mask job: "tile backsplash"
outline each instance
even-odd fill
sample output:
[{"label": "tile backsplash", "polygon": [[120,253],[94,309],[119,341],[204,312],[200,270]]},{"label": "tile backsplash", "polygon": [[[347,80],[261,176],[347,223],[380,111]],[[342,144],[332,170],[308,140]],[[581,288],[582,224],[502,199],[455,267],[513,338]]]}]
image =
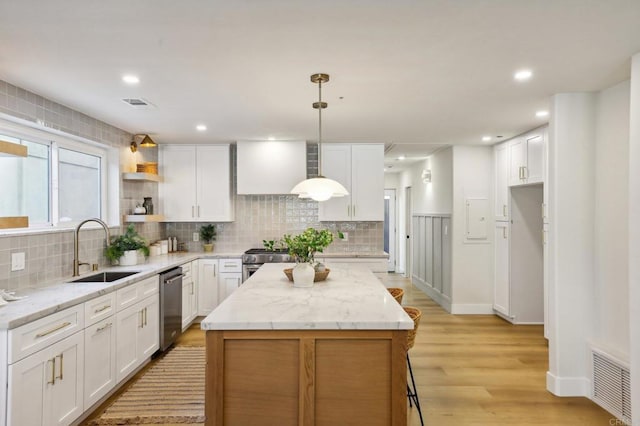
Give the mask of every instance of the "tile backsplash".
[{"label": "tile backsplash", "polygon": [[[217,237],[214,252],[240,253],[249,248],[262,246],[262,239],[280,239],[284,233],[296,234],[310,226],[349,232],[349,241],[342,241],[337,239],[327,248],[326,253],[365,252],[381,252],[383,244],[383,222],[318,222],[318,202],[300,199],[292,195],[236,195],[233,200],[235,204],[235,222],[216,223]],[[95,141],[120,149],[121,172],[134,172],[136,163],[157,161],[157,148],[140,150],[132,154],[129,148],[132,134],[82,113],[0,80],[0,113],[31,122],[37,125]],[[26,287],[44,286],[72,276],[73,258],[73,230],[47,231],[40,233],[10,234],[0,235],[0,289],[13,290]],[[193,242],[193,233],[198,232],[201,223],[136,223],[136,230],[151,242],[174,235],[190,251],[201,251],[201,242]],[[152,197],[155,203],[158,199],[158,183],[120,180],[120,214],[131,214],[136,205],[142,203],[144,197]],[[103,266],[108,263],[104,255],[105,242],[103,229],[83,229],[80,234],[79,256],[82,261]],[[307,144],[307,171],[309,178],[317,175],[317,144]],[[11,272],[11,253],[24,252],[26,256],[25,270]],[[112,235],[120,234],[126,224],[110,229]],[[232,149],[233,179],[235,189],[235,149]]]}]

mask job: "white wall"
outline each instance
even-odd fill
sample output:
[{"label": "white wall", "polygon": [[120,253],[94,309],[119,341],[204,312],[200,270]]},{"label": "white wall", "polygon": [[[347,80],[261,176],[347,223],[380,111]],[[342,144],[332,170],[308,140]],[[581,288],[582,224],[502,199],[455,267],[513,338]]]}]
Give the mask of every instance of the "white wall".
[{"label": "white wall", "polygon": [[628,221],[629,137],[629,120],[630,82],[626,81],[597,94],[596,124],[595,173],[595,297],[594,342],[628,362],[629,346],[629,332],[628,239],[629,225]]},{"label": "white wall", "polygon": [[587,396],[589,392],[587,340],[593,329],[594,309],[594,267],[595,147],[596,95],[592,93],[568,93],[553,95],[549,134],[549,285],[549,371],[547,375],[547,389],[557,395]]},{"label": "white wall", "polygon": [[[452,213],[453,175],[453,148],[451,147],[438,151],[429,157],[423,162],[420,162],[413,166],[409,172],[411,181],[414,182],[412,194],[413,200],[413,213],[433,213],[448,214]],[[424,183],[421,176],[423,169],[431,170],[432,178],[430,183]]]},{"label": "white wall", "polygon": [[395,173],[385,172],[384,175],[384,188],[387,189],[398,189],[399,187],[400,177],[400,173]]},{"label": "white wall", "polygon": [[[452,247],[452,313],[469,314],[487,314],[492,313],[493,299],[493,247],[491,243],[493,233],[492,192],[492,183],[493,147],[467,146],[454,146],[453,151],[453,197],[452,226],[453,230]],[[487,240],[481,241],[466,241],[466,198],[486,198],[488,207],[487,214]]]},{"label": "white wall", "polygon": [[634,425],[640,425],[640,223],[638,219],[640,215],[640,52],[632,58],[630,100],[629,169],[629,287],[630,331],[630,364],[632,395],[632,411],[634,418]]}]

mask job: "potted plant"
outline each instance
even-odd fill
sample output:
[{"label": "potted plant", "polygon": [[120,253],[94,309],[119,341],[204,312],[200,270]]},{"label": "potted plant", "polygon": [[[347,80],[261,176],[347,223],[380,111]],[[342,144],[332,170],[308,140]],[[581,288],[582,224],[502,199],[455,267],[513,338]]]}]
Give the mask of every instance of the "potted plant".
[{"label": "potted plant", "polygon": [[333,236],[331,232],[325,229],[319,230],[312,228],[308,228],[302,233],[293,237],[287,234],[282,238],[288,247],[289,255],[293,257],[296,263],[292,273],[295,287],[309,287],[313,285],[315,274],[315,262],[314,257],[317,252],[323,252],[323,249],[329,245],[333,240]]},{"label": "potted plant", "polygon": [[106,253],[107,258],[113,263],[117,263],[121,266],[131,266],[137,264],[138,251],[141,251],[145,256],[149,256],[149,247],[146,240],[136,232],[134,225],[130,224],[127,228],[124,234],[112,238],[111,242],[107,248]]},{"label": "potted plant", "polygon": [[203,243],[203,247],[205,252],[213,252],[213,242],[216,238],[216,234],[215,225],[212,224],[202,225],[199,232],[200,238]]}]

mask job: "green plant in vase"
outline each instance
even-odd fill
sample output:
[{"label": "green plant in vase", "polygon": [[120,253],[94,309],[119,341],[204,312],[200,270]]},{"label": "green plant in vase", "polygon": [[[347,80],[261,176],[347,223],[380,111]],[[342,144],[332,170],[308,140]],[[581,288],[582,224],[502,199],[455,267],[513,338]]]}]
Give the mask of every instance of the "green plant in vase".
[{"label": "green plant in vase", "polygon": [[141,251],[145,256],[149,256],[149,247],[147,241],[137,233],[133,224],[130,224],[123,234],[113,237],[112,238],[110,243],[106,250],[106,257],[113,263],[117,262],[120,266],[129,266],[137,264],[137,252]]},{"label": "green plant in vase", "polygon": [[299,287],[309,287],[313,284],[315,273],[315,254],[324,250],[333,240],[333,236],[331,232],[325,229],[319,230],[312,228],[307,228],[304,232],[296,236],[292,236],[288,234],[284,235],[283,240],[287,244],[289,255],[293,257],[296,262],[293,272],[294,286]]},{"label": "green plant in vase", "polygon": [[200,238],[203,243],[203,247],[205,252],[213,252],[213,243],[216,239],[216,232],[215,225],[212,224],[202,225],[199,231]]}]

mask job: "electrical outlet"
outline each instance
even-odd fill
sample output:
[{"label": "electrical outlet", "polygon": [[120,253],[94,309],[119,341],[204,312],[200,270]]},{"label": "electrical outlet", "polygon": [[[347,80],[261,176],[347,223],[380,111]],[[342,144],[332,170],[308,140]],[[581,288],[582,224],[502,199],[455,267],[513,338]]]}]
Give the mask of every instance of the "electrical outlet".
[{"label": "electrical outlet", "polygon": [[342,232],[342,241],[346,241],[345,242],[349,240],[348,236],[348,232]]},{"label": "electrical outlet", "polygon": [[11,258],[11,271],[15,271],[24,270],[25,268],[25,253],[23,252],[18,252],[16,253],[12,253]]},{"label": "electrical outlet", "polygon": [[194,242],[198,242],[199,240],[199,234],[198,232],[194,232],[193,235],[193,240]]}]

